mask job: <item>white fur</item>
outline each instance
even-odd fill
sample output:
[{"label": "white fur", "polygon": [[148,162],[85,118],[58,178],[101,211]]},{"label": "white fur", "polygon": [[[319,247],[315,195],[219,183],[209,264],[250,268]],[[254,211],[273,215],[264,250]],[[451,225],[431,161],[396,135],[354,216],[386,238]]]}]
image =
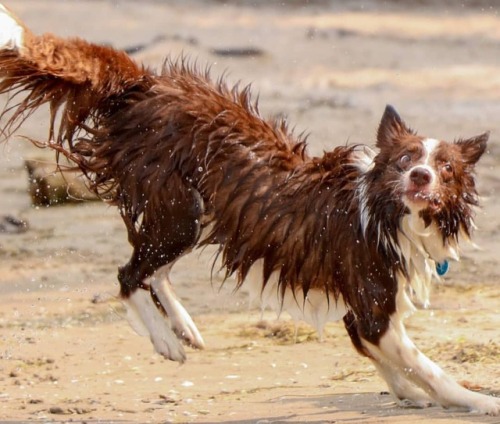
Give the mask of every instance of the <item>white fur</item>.
[{"label": "white fur", "polygon": [[[401,220],[400,230],[398,233],[398,246],[400,250],[402,258],[405,262],[409,275],[409,280],[406,285],[400,278],[399,283],[405,286],[409,284],[413,292],[417,298],[424,306],[428,306],[429,301],[430,289],[433,278],[439,278],[435,270],[435,262],[425,247],[424,239],[428,237],[427,244],[438,246],[443,245],[442,240],[438,232],[432,231],[435,224],[431,224],[427,231],[421,231],[424,225],[422,219],[412,214],[404,216]],[[440,256],[445,256],[441,253]]]},{"label": "white fur", "polygon": [[0,4],[0,49],[11,50],[20,49],[23,45],[24,29],[11,14],[6,7]]},{"label": "white fur", "polygon": [[[396,313],[392,318],[388,329],[379,342],[378,347],[368,342],[362,341],[378,363],[387,364],[381,372],[386,373],[392,366],[399,375],[392,377],[392,381],[399,381],[401,375],[406,377],[411,383],[421,388],[443,407],[461,407],[478,413],[496,415],[500,414],[500,399],[469,391],[454,381],[436,364],[419,351],[407,335],[400,316]],[[409,399],[416,394],[410,385],[398,385],[399,389],[409,389]],[[400,396],[405,394],[399,392]]]},{"label": "white fur", "polygon": [[152,300],[150,292],[142,289],[138,289],[127,298],[123,300],[127,308],[127,317],[132,327],[141,335],[149,335],[156,351],[160,354],[169,359],[183,363],[186,358],[184,348],[170,327],[168,322]]},{"label": "white fur", "polygon": [[376,152],[368,146],[363,146],[362,148],[357,150],[353,152],[353,158],[358,168],[361,172],[365,173],[372,169],[374,165],[374,159],[376,156]]},{"label": "white fur", "polygon": [[[377,240],[385,244],[390,243],[398,252],[405,263],[409,276],[397,275],[398,287],[396,302],[396,311],[391,318],[389,328],[380,339],[377,346],[363,340],[363,344],[373,356],[372,360],[381,375],[387,382],[392,393],[400,400],[422,406],[429,406],[433,400],[445,407],[462,407],[476,412],[496,415],[500,414],[500,399],[475,393],[465,389],[444,373],[442,369],[418,350],[406,334],[403,323],[404,317],[415,309],[410,296],[414,295],[423,305],[428,306],[431,283],[433,278],[439,279],[436,270],[436,262],[450,259],[458,261],[458,242],[453,239],[444,242],[435,222],[427,227],[419,214],[422,205],[417,205],[407,202],[410,213],[401,218],[397,244],[392,240]],[[426,168],[432,175],[430,185],[437,184],[438,179],[432,164],[439,141],[434,139],[427,139],[423,141],[424,149],[424,156],[417,166]],[[361,224],[364,232],[369,222],[370,212],[366,205],[367,186],[361,181],[358,191],[360,198]],[[408,181],[410,170],[404,178]]]},{"label": "white fur", "polygon": [[357,195],[359,199],[360,222],[363,234],[366,235],[366,230],[368,227],[371,215],[370,209],[367,203],[368,198],[367,191],[368,187],[366,182],[363,178],[359,183],[357,191]]},{"label": "white fur", "polygon": [[192,319],[175,294],[169,280],[169,274],[173,263],[158,269],[150,279],[151,291],[156,294],[167,316],[163,319],[170,321],[170,326],[179,339],[184,340],[192,346],[201,349],[205,347],[203,339]]},{"label": "white fur", "polygon": [[427,394],[420,388],[416,386],[407,378],[405,374],[388,362],[379,362],[373,358],[372,361],[380,375],[382,376],[388,385],[391,393],[396,399],[396,401],[404,406],[414,406],[422,408],[432,406],[433,402],[430,396]]},{"label": "white fur", "polygon": [[423,140],[424,152],[425,156],[424,157],[424,164],[428,166],[431,162],[431,160],[436,149],[439,144],[439,140],[430,138],[426,138],[428,139]]},{"label": "white fur", "polygon": [[[371,213],[367,204],[368,196],[367,190],[368,188],[365,180],[361,179],[357,190],[357,194],[360,204],[360,221],[363,234],[366,234],[366,230],[369,224]],[[356,152],[355,153],[354,158],[358,166],[358,169],[364,174],[370,170],[374,164],[375,151],[366,147],[361,150]]]},{"label": "white fur", "polygon": [[[401,218],[400,229],[398,233],[398,245],[394,240],[385,238],[383,230],[379,229],[377,243],[387,249],[390,244],[400,254],[402,259],[406,262],[410,277],[408,281],[402,275],[398,276],[399,284],[406,290],[410,289],[420,303],[428,307],[431,283],[433,278],[439,279],[436,270],[436,263],[445,260],[458,260],[458,246],[455,240],[450,241],[444,246],[440,233],[434,223],[427,227],[419,215],[419,208],[414,208],[409,204],[410,214],[405,215]],[[360,204],[360,222],[364,235],[370,222],[371,212],[367,204],[368,188],[363,176],[359,182],[357,193]],[[423,161],[419,166],[425,166],[433,176],[433,180],[437,181],[435,170],[430,167],[434,153],[440,142],[436,139],[428,138],[423,141],[424,151]],[[358,168],[364,173],[370,170],[373,165],[374,152],[369,149],[364,149],[356,153],[356,159],[359,163]],[[402,298],[400,306],[404,312],[413,311],[413,306],[408,298]]]},{"label": "white fur", "polygon": [[243,287],[249,292],[251,302],[256,300],[260,302],[262,310],[269,308],[275,311],[279,314],[283,311],[287,312],[294,321],[303,321],[314,327],[317,331],[321,340],[324,328],[327,322],[340,320],[347,313],[347,309],[342,297],[336,301],[332,295],[328,298],[324,290],[314,288],[309,291],[305,299],[303,292],[300,288],[296,288],[295,295],[290,288],[287,288],[282,299],[281,292],[278,286],[278,274],[274,273],[270,278],[263,290],[262,285],[262,261],[258,261],[251,269]]},{"label": "white fur", "polygon": [[[431,179],[427,189],[431,191],[435,189],[438,182],[438,178],[436,174],[436,171],[432,165],[432,163],[435,153],[435,151],[439,144],[439,140],[428,138],[422,141],[423,147],[423,156],[419,163],[408,170],[402,177],[403,186],[408,188],[411,184],[410,177],[413,170],[417,169],[424,169],[429,172]],[[404,196],[403,201],[408,209],[413,213],[416,214],[427,206],[426,202],[418,202],[411,201]]]},{"label": "white fur", "polygon": [[444,243],[441,234],[438,230],[435,223],[431,223],[427,228],[417,213],[411,213],[401,217],[400,229],[398,232],[398,245],[393,246],[398,249],[403,260],[406,262],[409,275],[408,282],[402,275],[398,280],[401,289],[410,289],[420,303],[426,307],[429,305],[429,298],[432,279],[441,280],[436,271],[436,263],[446,260],[459,260],[458,244],[456,240],[452,239]]}]

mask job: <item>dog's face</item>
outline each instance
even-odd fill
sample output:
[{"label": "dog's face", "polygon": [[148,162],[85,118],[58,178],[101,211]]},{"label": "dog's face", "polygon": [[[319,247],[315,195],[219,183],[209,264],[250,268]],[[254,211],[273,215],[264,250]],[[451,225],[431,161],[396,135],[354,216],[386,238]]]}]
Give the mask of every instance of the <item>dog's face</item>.
[{"label": "dog's face", "polygon": [[388,105],[382,118],[377,135],[377,146],[380,150],[375,161],[376,165],[380,171],[380,183],[390,189],[413,214],[426,210],[433,214],[437,213],[444,208],[457,207],[464,201],[470,204],[475,204],[475,188],[473,175],[475,165],[486,149],[488,133],[468,139],[449,142],[418,136],[415,132],[408,128],[393,108]]}]

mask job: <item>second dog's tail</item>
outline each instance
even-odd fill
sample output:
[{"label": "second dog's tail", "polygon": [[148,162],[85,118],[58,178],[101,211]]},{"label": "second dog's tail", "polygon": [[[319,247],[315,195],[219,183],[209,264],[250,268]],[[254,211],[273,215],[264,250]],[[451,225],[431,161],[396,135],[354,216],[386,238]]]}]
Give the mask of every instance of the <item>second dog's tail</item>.
[{"label": "second dog's tail", "polygon": [[108,47],[92,44],[77,38],[63,39],[50,34],[36,36],[9,10],[0,3],[0,93],[10,93],[7,109],[0,113],[0,117],[7,120],[1,124],[5,135],[12,132],[41,105],[48,103],[51,111],[49,138],[51,146],[70,157],[74,139],[80,131],[92,132],[99,129],[99,120],[113,112],[114,108],[120,107],[125,92],[147,89],[149,74],[144,68],[138,65],[126,54]]}]

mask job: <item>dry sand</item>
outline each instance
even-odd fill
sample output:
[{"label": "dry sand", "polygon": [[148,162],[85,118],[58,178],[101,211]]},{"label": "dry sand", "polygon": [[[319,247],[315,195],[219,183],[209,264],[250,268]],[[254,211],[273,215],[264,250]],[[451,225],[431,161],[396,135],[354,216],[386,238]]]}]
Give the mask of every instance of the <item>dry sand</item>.
[{"label": "dry sand", "polygon": [[[0,148],[0,214],[12,214],[27,220],[31,228],[23,234],[0,234],[0,423],[45,422],[124,422],[271,423],[280,422],[347,423],[387,423],[414,422],[439,423],[500,422],[500,417],[493,418],[439,409],[403,409],[395,406],[370,362],[356,355],[340,323],[331,324],[322,343],[310,328],[300,325],[296,343],[292,323],[248,307],[243,292],[232,296],[230,284],[219,290],[220,277],[209,272],[213,251],[195,252],[176,267],[174,278],[179,293],[203,333],[207,346],[205,351],[188,351],[188,361],[183,367],[155,355],[149,340],[132,333],[117,297],[116,267],[127,261],[130,250],[117,210],[97,202],[46,208],[31,208],[24,159],[53,158],[18,137]],[[393,104],[410,125],[426,135],[447,139],[476,135],[488,129],[492,132],[490,148],[477,172],[484,205],[477,218],[479,228],[475,240],[483,250],[465,249],[461,260],[433,292],[431,309],[419,311],[408,321],[409,332],[420,347],[456,379],[484,392],[500,394],[500,300],[498,255],[500,224],[500,118],[500,8],[481,1],[380,1],[312,2],[220,1],[69,1],[13,0],[7,3],[36,31],[78,36],[137,51],[133,57],[158,68],[166,55],[187,54],[203,66],[209,64],[215,77],[226,71],[229,82],[252,83],[264,114],[286,114],[299,131],[310,131],[310,152],[317,153],[347,141],[373,143],[378,122],[386,103]],[[45,111],[34,116],[19,134],[43,139],[47,132]]]}]

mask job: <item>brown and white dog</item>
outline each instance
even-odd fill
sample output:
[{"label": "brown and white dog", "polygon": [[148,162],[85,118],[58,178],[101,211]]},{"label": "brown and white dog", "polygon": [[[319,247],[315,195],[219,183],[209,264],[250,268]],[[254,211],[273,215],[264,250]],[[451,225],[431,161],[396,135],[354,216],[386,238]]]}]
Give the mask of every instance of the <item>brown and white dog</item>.
[{"label": "brown and white dog", "polygon": [[460,407],[486,414],[500,414],[500,399],[465,390],[416,348],[405,332],[403,318],[414,309],[412,299],[427,303],[430,285],[447,261],[458,259],[459,239],[468,238],[474,228],[473,209],[478,202],[473,174],[476,163],[486,149],[488,134],[452,142],[423,137],[410,130],[392,107],[386,107],[377,133],[376,152],[365,146],[341,146],[319,157],[308,157],[305,141],[294,136],[282,121],[262,119],[247,89],[228,88],[223,82],[212,83],[206,74],[197,72],[184,62],[167,62],[159,74],[135,64],[125,53],[77,39],[62,39],[49,34],[35,36],[6,7],[0,6],[0,92],[12,94],[3,131],[11,133],[40,106],[48,102],[51,113],[49,139],[45,145],[73,161],[97,193],[111,195],[124,220],[133,249],[131,260],[119,270],[121,296],[158,352],[170,360],[185,361],[183,341],[201,349],[204,340],[172,289],[169,274],[175,261],[198,245],[217,244],[228,275],[236,274],[240,286],[252,272],[260,280],[254,288],[264,303],[305,319],[321,331],[327,320],[342,319],[356,349],[373,362],[397,399],[424,407],[436,402],[444,407]]}]

